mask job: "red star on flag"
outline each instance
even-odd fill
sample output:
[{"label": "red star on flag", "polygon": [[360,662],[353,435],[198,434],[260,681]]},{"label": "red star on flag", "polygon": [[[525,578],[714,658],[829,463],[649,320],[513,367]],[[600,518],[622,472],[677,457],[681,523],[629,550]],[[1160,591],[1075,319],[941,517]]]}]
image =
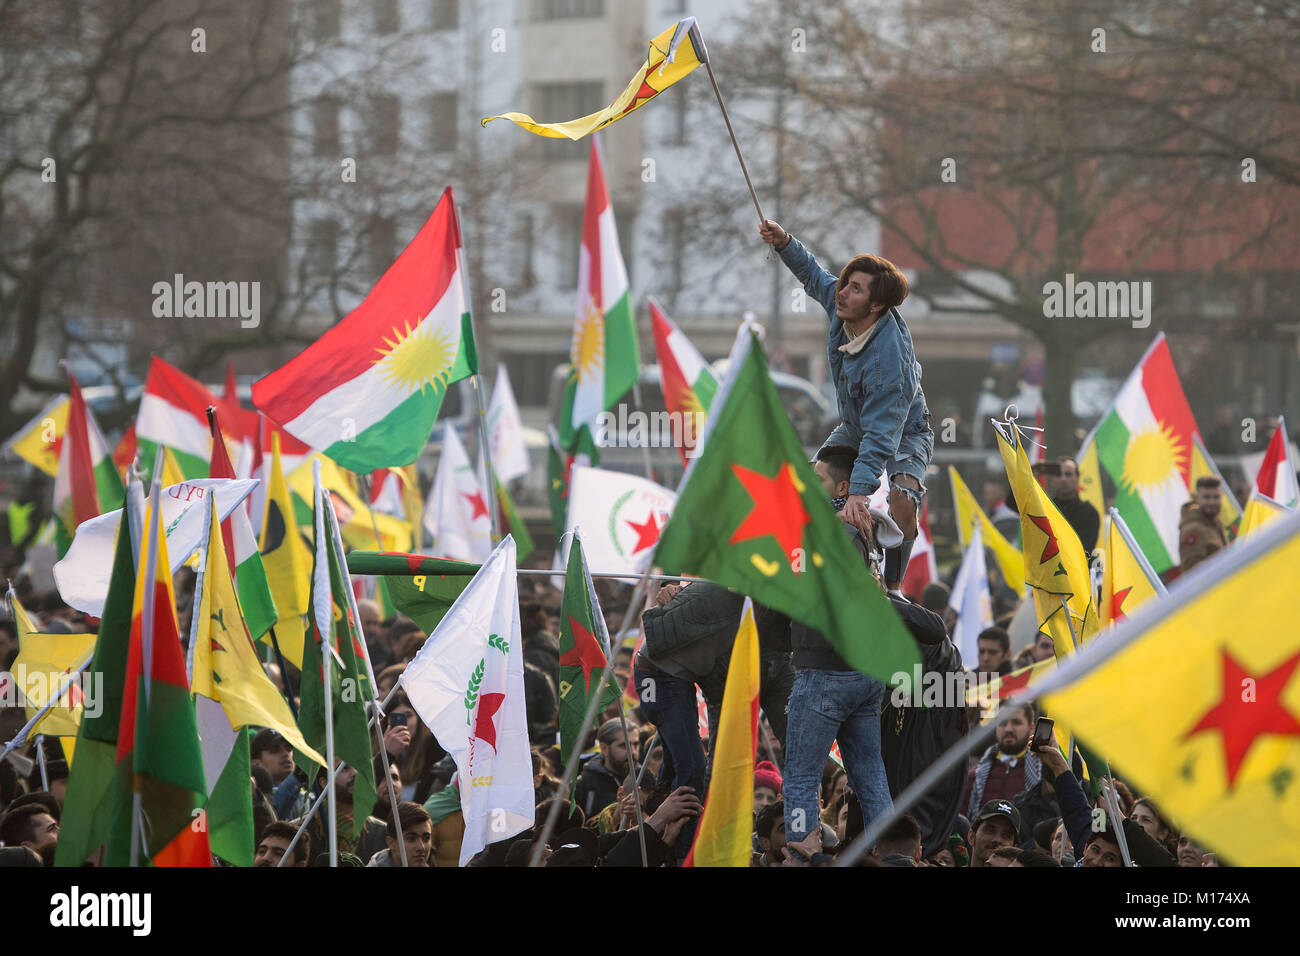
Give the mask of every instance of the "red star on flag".
[{"label": "red star on flag", "polygon": [[660,91],[649,85],[648,80],[650,73],[658,68],[660,64],[654,64],[647,67],[643,75],[641,85],[627,106],[619,113],[620,117],[635,109],[644,102],[656,96]]},{"label": "red star on flag", "polygon": [[1043,549],[1040,559],[1040,565],[1059,555],[1059,547],[1049,519],[1045,516],[1025,515],[1031,522],[1046,534],[1048,539]]},{"label": "red star on flag", "polygon": [[475,491],[472,495],[462,493],[462,497],[466,498],[469,502],[473,509],[470,519],[472,521],[482,517],[488,517],[488,510],[484,499],[480,491]]},{"label": "red star on flag", "polygon": [[1126,619],[1126,615],[1123,613],[1122,604],[1132,589],[1132,585],[1113,594],[1111,600],[1110,613],[1112,622],[1122,621]]},{"label": "red star on flag", "polygon": [[1009,674],[1000,681],[998,688],[998,699],[1008,698],[1028,686],[1033,673],[1032,668],[1028,668],[1021,674]]},{"label": "red star on flag", "polygon": [[793,553],[802,543],[803,529],[810,521],[793,481],[793,471],[788,463],[784,463],[771,478],[737,464],[731,464],[732,470],[754,502],[753,508],[729,539],[730,544],[771,534],[777,541],[787,560],[793,565]]},{"label": "red star on flag", "polygon": [[629,520],[625,522],[636,531],[638,535],[636,543],[632,550],[635,553],[652,546],[658,541],[663,525],[656,520],[656,513],[652,510],[641,525]]},{"label": "red star on flag", "polygon": [[569,621],[574,641],[574,647],[559,658],[559,664],[563,666],[579,666],[583,670],[586,692],[590,693],[590,677],[593,670],[599,668],[603,669],[607,665],[607,660],[597,640],[586,628],[570,615]]},{"label": "red star on flag", "polygon": [[505,695],[501,693],[485,693],[480,696],[475,716],[474,737],[486,742],[496,751],[497,729],[493,718],[497,713],[505,700]]},{"label": "red star on flag", "polygon": [[1223,678],[1221,698],[1184,737],[1188,738],[1199,732],[1217,729],[1221,732],[1230,790],[1248,752],[1256,741],[1266,733],[1300,737],[1300,723],[1295,714],[1284,706],[1281,698],[1300,660],[1300,653],[1294,655],[1267,674],[1254,680],[1254,695],[1244,700],[1245,681],[1253,677],[1226,650],[1222,648]]}]

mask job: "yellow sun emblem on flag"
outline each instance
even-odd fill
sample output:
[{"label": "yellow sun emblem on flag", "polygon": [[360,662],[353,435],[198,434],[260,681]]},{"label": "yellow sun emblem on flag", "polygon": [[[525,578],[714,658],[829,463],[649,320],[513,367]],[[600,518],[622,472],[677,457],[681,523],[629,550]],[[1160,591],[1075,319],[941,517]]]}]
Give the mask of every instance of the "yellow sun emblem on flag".
[{"label": "yellow sun emblem on flag", "polygon": [[394,327],[395,339],[383,338],[384,346],[376,349],[380,356],[375,362],[387,384],[395,386],[409,394],[431,387],[440,392],[446,390],[450,369],[455,360],[457,344],[430,322],[419,323],[413,328],[408,320],[401,329]]},{"label": "yellow sun emblem on flag", "polygon": [[1173,473],[1185,469],[1188,456],[1186,448],[1169,429],[1157,423],[1138,432],[1132,437],[1125,455],[1121,477],[1122,483],[1129,489],[1136,489],[1140,492],[1156,488],[1165,484]]},{"label": "yellow sun emblem on flag", "polygon": [[604,318],[593,299],[589,300],[585,314],[578,322],[574,332],[571,350],[571,361],[578,375],[579,382],[583,384],[602,370],[604,358]]}]

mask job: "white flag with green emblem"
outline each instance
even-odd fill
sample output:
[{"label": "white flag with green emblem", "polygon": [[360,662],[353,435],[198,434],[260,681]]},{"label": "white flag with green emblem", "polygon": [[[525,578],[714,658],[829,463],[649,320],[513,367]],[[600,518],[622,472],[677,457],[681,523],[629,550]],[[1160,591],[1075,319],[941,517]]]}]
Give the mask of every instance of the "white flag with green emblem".
[{"label": "white flag with green emblem", "polygon": [[[575,463],[571,470],[566,532],[582,528],[584,550],[588,564],[594,571],[635,574],[643,572],[653,554],[660,535],[676,502],[676,493],[644,478],[606,469],[584,467]],[[562,559],[567,562],[567,538]]]}]

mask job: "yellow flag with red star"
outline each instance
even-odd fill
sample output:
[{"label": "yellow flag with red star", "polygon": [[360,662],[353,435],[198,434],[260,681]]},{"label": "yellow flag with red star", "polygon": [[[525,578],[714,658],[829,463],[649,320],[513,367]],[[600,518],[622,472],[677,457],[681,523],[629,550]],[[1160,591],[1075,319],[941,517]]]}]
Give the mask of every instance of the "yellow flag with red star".
[{"label": "yellow flag with red star", "polygon": [[50,476],[56,478],[63,436],[66,429],[70,400],[66,394],[61,394],[50,400],[44,408],[6,442],[6,447]]},{"label": "yellow flag with red star", "polygon": [[1089,645],[1042,684],[1044,706],[1070,721],[1076,735],[1090,747],[1107,755],[1118,775],[1153,798],[1179,828],[1235,866],[1294,866],[1300,859],[1300,630],[1294,626],[1295,568],[1300,562],[1300,514],[1292,512],[1182,578],[1167,598],[1150,602],[1110,633]]},{"label": "yellow flag with red star", "polygon": [[1151,599],[1164,596],[1167,592],[1117,510],[1112,508],[1108,514],[1106,529],[1102,537],[1104,561],[1102,595],[1099,611],[1103,626],[1112,626],[1124,620],[1140,605]]}]

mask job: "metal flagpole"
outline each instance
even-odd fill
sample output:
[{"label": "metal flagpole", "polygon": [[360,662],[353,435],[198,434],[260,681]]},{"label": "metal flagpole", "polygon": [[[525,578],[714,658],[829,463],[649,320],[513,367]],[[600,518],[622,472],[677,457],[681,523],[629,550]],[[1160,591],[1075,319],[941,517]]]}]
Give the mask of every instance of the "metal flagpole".
[{"label": "metal flagpole", "polygon": [[492,486],[487,489],[491,503],[490,509],[492,530],[492,542],[494,547],[501,539],[501,531],[499,511],[495,485],[495,473],[492,461],[491,450],[487,426],[487,414],[483,403],[478,374],[476,373],[470,376],[478,412],[480,446],[487,473],[485,480]]},{"label": "metal flagpole", "polygon": [[85,670],[92,661],[94,652],[93,648],[69,674],[59,689],[18,732],[4,747],[0,754],[1,761],[9,754],[25,743],[30,732],[40,720],[44,718],[63,696],[69,687]]},{"label": "metal flagpole", "polygon": [[709,57],[705,53],[703,60],[705,66],[731,141],[736,154],[752,200],[761,223],[765,217],[758,199],[730,121],[728,113],[713,71]]},{"label": "metal flagpole", "polygon": [[36,747],[38,763],[42,782],[42,789],[47,792],[50,791],[46,760],[44,749],[44,741],[45,735],[41,734],[36,736]]},{"label": "metal flagpole", "polygon": [[[649,449],[649,441],[647,436],[647,441],[640,444],[641,446],[646,479],[651,481],[655,481],[653,473],[653,469]],[[632,389],[634,401],[638,409],[645,411],[639,384],[639,369],[638,372],[638,379],[634,380]]]},{"label": "metal flagpole", "polygon": [[328,558],[326,554],[324,500],[321,478],[321,466],[318,458],[313,464],[315,506],[316,566],[314,571],[316,600],[312,609],[317,631],[321,638],[322,675],[325,716],[327,774],[326,790],[329,807],[327,823],[329,867],[338,867],[337,840],[336,798],[334,792],[336,772],[332,682],[334,649],[333,644],[333,623],[328,614],[322,623],[320,613],[320,579],[323,572],[327,591],[329,587]]}]

